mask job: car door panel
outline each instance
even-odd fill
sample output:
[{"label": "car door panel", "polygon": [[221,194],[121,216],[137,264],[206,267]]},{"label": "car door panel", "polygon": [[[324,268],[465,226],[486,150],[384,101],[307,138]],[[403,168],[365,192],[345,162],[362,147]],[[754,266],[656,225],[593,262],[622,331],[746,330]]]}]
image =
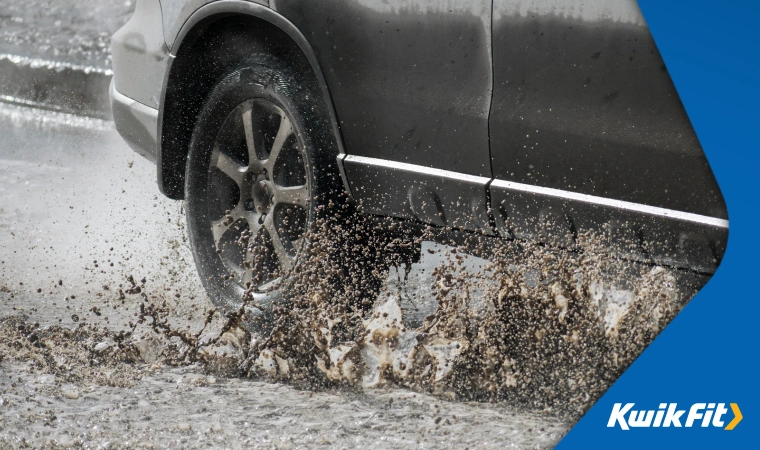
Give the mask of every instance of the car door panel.
[{"label": "car door panel", "polygon": [[496,74],[491,129],[494,174],[495,178],[601,196],[715,217],[726,218],[722,198],[697,139],[662,60],[634,0],[594,0],[585,2],[583,9],[572,0],[538,2],[543,8],[526,6],[538,3],[526,0],[494,0],[494,70]]},{"label": "car door panel", "polygon": [[[354,198],[361,202],[369,212],[414,218],[426,222],[450,225],[463,224],[466,229],[488,229],[485,187],[491,175],[488,136],[488,117],[491,95],[490,0],[396,0],[382,1],[360,0],[329,0],[317,2],[278,0],[270,4],[299,28],[312,46],[323,70],[335,105],[346,153],[351,156],[344,165]],[[432,175],[426,172],[427,168],[448,171],[447,176]],[[387,182],[395,177],[404,184]]]},{"label": "car door panel", "polygon": [[495,180],[489,185],[491,198],[494,206],[495,223],[501,235],[519,239],[541,242],[569,249],[583,249],[614,254],[638,261],[687,268],[709,273],[716,269],[725,250],[728,224],[727,220],[588,195],[500,180]]},{"label": "car door panel", "polygon": [[490,187],[497,223],[503,233],[522,238],[550,241],[563,246],[573,246],[579,234],[592,229],[606,235],[607,245],[625,246],[631,255],[658,262],[715,267],[726,245],[726,206],[695,134],[635,0],[592,0],[580,3],[569,0],[494,0],[494,95],[490,121],[491,150],[494,181]]}]

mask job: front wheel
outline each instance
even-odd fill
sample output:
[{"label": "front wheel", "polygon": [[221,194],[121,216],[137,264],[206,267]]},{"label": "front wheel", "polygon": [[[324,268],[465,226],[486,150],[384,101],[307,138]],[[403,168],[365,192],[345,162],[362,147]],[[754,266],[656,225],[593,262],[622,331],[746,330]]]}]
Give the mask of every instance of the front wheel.
[{"label": "front wheel", "polygon": [[186,209],[189,237],[199,275],[212,301],[218,306],[230,309],[240,307],[244,292],[252,293],[258,304],[264,304],[280,295],[277,288],[290,276],[304,248],[307,230],[313,227],[318,206],[326,203],[342,190],[335,164],[336,146],[316,98],[299,78],[285,64],[267,55],[256,55],[221,79],[208,95],[198,119],[191,141],[186,172]]}]

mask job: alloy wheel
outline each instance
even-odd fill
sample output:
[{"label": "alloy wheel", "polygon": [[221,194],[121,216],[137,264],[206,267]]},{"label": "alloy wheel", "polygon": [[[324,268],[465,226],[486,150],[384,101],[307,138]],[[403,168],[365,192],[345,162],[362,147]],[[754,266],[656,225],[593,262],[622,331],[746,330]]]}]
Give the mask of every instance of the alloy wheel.
[{"label": "alloy wheel", "polygon": [[227,270],[229,278],[245,288],[253,287],[256,291],[265,291],[293,267],[304,240],[304,235],[309,218],[310,188],[307,162],[300,137],[291,119],[282,108],[265,99],[252,99],[239,104],[227,117],[215,141],[211,157],[208,196],[211,229],[216,252]]}]

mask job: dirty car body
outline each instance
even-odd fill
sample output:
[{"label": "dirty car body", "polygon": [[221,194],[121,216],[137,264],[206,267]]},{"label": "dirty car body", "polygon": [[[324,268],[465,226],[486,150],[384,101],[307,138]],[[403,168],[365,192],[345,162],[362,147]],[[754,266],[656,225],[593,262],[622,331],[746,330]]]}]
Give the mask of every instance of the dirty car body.
[{"label": "dirty car body", "polygon": [[609,248],[637,260],[711,273],[715,270],[726,247],[728,225],[726,208],[711,170],[635,0],[542,0],[324,0],[138,0],[134,16],[112,39],[114,77],[110,93],[117,130],[138,153],[156,162],[159,188],[170,198],[184,199],[183,181],[189,142],[203,99],[226,68],[256,51],[276,55],[318,85],[339,147],[337,160],[347,193],[370,214],[397,217],[432,225],[575,248],[584,231],[602,230]]}]

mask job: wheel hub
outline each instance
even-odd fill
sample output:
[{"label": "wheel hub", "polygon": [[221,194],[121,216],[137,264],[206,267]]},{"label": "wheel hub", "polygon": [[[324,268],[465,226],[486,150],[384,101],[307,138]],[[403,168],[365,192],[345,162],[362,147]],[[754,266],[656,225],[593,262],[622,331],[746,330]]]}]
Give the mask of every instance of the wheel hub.
[{"label": "wheel hub", "polygon": [[273,205],[274,193],[274,187],[265,172],[261,174],[252,174],[251,193],[250,192],[251,198],[246,203],[246,208],[250,211],[254,211],[260,214],[266,214],[270,212]]}]

